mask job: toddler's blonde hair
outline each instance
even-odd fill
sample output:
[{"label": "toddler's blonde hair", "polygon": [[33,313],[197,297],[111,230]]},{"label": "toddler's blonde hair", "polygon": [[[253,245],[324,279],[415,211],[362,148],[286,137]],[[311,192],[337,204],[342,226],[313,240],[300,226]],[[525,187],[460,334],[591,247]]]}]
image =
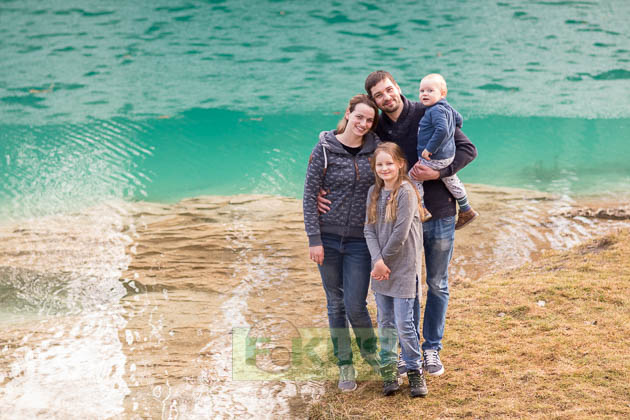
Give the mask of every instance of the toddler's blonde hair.
[{"label": "toddler's blonde hair", "polygon": [[425,80],[432,80],[438,83],[438,85],[443,95],[446,96],[447,92],[447,86],[446,82],[444,78],[441,74],[436,73],[432,73],[427,75],[422,79],[420,83]]}]

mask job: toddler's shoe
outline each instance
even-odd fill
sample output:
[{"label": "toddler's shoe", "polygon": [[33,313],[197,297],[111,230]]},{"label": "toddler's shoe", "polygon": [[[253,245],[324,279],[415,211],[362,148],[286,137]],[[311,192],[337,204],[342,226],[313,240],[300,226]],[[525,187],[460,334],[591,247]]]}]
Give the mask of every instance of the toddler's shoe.
[{"label": "toddler's shoe", "polygon": [[461,229],[470,223],[476,218],[478,217],[479,213],[474,210],[475,209],[470,208],[468,211],[460,212],[462,211],[459,212],[458,219],[455,226],[455,230],[457,230]]}]

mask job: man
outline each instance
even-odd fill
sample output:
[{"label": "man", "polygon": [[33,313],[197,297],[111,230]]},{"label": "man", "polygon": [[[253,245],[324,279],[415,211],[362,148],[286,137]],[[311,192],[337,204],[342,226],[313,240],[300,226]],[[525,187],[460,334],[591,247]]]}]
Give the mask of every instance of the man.
[{"label": "man", "polygon": [[[417,157],[417,133],[419,122],[424,114],[424,109],[419,102],[412,102],[403,96],[400,88],[390,73],[380,70],[372,73],[365,79],[365,90],[383,113],[375,130],[382,141],[392,141],[398,144],[405,153],[412,176],[417,180],[424,181],[424,203],[433,218],[423,224],[424,247],[428,289],[422,331],[424,339],[422,345],[424,369],[430,375],[438,376],[444,374],[444,367],[438,354],[442,347],[442,341],[449,297],[448,268],[453,251],[456,207],[454,199],[440,179],[455,174],[473,160],[477,155],[476,148],[458,127],[455,132],[456,153],[453,163],[447,167],[438,171],[419,164]],[[414,318],[419,332],[420,300],[416,299]],[[320,211],[327,212],[330,201],[318,196]]]}]

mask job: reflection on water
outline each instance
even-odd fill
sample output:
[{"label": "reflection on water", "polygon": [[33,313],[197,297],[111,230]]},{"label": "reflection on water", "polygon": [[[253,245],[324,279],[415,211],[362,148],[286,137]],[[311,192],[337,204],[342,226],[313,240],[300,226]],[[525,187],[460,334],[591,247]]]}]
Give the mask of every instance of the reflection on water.
[{"label": "reflection on water", "polygon": [[32,219],[17,225],[4,225],[1,230],[3,245],[0,255],[0,303],[4,313],[0,322],[3,332],[0,338],[0,404],[3,408],[0,418],[43,418],[110,417],[122,412],[122,404],[129,391],[124,377],[126,358],[118,339],[119,330],[127,323],[120,301],[126,292],[119,280],[129,261],[126,248],[132,241],[128,232],[123,232],[124,215],[117,206],[104,206],[83,214]]},{"label": "reflection on water", "polygon": [[[0,337],[0,404],[12,410],[0,416],[56,418],[73,417],[105,417],[122,414],[127,418],[141,417],[182,418],[234,417],[257,418],[286,417],[320,391],[321,384],[307,382],[257,381],[232,381],[232,327],[246,327],[272,315],[300,323],[304,307],[294,303],[300,301],[321,307],[318,279],[305,269],[303,228],[296,200],[258,198],[192,199],[172,207],[156,204],[111,204],[71,216],[41,218],[1,227],[0,233],[5,240],[0,247],[1,286],[0,304],[10,313]],[[319,310],[310,317],[307,325],[325,326],[325,313]],[[38,403],[31,403],[32,395],[42,395]]]},{"label": "reflection on water", "polygon": [[106,312],[85,313],[78,317],[58,319],[53,318],[24,326],[17,324],[4,328],[0,342],[3,346],[3,354],[0,360],[3,372],[0,376],[0,403],[3,408],[0,418],[107,418],[121,413],[123,400],[129,392],[124,376],[126,357],[121,350],[118,334],[125,321],[121,314],[112,309]]}]

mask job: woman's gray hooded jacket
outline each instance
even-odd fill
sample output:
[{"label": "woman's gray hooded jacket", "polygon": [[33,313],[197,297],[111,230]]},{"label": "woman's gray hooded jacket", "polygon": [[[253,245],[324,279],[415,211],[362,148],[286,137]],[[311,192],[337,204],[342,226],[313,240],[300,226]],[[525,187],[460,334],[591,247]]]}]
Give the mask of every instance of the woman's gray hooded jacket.
[{"label": "woman's gray hooded jacket", "polygon": [[[309,241],[309,246],[322,245],[321,233],[330,233],[345,237],[354,237],[363,238],[367,194],[370,187],[374,182],[374,176],[370,167],[370,159],[379,141],[377,136],[371,131],[364,136],[363,146],[356,156],[351,155],[336,138],[336,130],[320,132],[319,141],[314,148],[309,160],[304,188],[303,207],[305,226]],[[330,210],[324,214],[319,214],[317,208],[317,198],[320,188],[324,189],[327,193],[325,197],[331,201]]]}]

